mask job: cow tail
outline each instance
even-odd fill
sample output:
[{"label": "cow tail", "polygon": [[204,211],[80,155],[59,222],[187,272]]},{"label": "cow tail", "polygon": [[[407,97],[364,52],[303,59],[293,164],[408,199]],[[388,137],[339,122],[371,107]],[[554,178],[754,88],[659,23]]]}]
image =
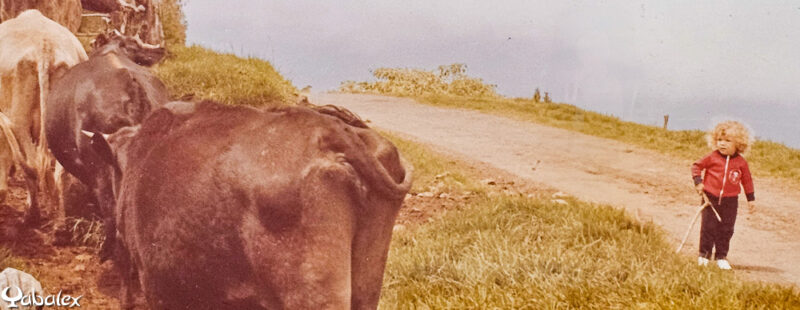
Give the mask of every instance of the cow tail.
[{"label": "cow tail", "polygon": [[[39,131],[38,138],[39,144],[35,146],[37,151],[35,156],[36,164],[35,166],[40,168],[39,175],[40,182],[45,182],[45,177],[50,168],[51,164],[49,159],[45,125],[46,107],[47,106],[46,102],[49,91],[50,64],[54,59],[40,62],[38,70],[39,94],[40,113],[39,122]],[[49,44],[45,43],[46,55],[50,55],[50,57],[54,57],[53,47]]]},{"label": "cow tail", "polygon": [[355,167],[359,174],[366,178],[367,182],[373,186],[373,189],[382,194],[394,198],[403,198],[410,189],[412,182],[413,167],[398,153],[398,157],[400,164],[404,171],[404,177],[402,181],[398,183],[393,178],[391,173],[376,157],[371,154],[360,154],[351,159],[350,164]]}]

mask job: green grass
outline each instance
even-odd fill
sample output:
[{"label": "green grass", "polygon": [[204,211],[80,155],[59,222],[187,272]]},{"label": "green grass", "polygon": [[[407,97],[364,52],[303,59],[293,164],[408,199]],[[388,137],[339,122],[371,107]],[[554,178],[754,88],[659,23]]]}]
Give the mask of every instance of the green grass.
[{"label": "green grass", "polygon": [[[642,224],[633,220],[622,211],[609,206],[586,203],[570,198],[567,206],[552,203],[549,199],[529,199],[505,196],[493,197],[484,194],[480,199],[468,201],[463,208],[449,211],[431,223],[395,233],[387,265],[381,302],[381,309],[568,309],[575,308],[598,309],[784,309],[800,307],[800,295],[790,287],[744,281],[735,277],[733,273],[696,266],[694,259],[674,253],[662,230],[651,223]],[[423,165],[415,170],[416,181],[428,179],[445,172],[464,177],[460,182],[475,184],[457,165],[428,152],[425,148],[395,137],[389,137],[412,163]]]},{"label": "green grass", "polygon": [[278,73],[269,62],[255,58],[241,58],[231,54],[220,53],[198,46],[187,47],[175,46],[170,49],[170,57],[155,68],[156,74],[167,86],[173,98],[180,98],[189,95],[199,99],[211,99],[222,103],[258,106],[294,103],[297,90],[292,84]]},{"label": "green grass", "polygon": [[[619,118],[581,109],[569,104],[536,102],[530,99],[490,98],[476,98],[446,95],[428,95],[415,97],[421,102],[433,105],[454,108],[464,108],[575,131],[590,135],[611,139],[664,153],[689,161],[697,160],[710,151],[706,143],[704,132],[697,130],[665,130],[661,127],[651,126],[620,120]],[[746,157],[756,177],[772,177],[784,179],[796,184],[800,184],[800,151],[775,142],[759,140],[752,146],[750,153]]]}]

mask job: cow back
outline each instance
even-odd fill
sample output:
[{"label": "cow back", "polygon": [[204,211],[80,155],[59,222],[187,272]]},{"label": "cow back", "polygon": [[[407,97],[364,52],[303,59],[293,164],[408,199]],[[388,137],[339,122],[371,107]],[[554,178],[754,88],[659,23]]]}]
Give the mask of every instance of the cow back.
[{"label": "cow back", "polygon": [[72,33],[76,33],[80,27],[81,23],[81,19],[82,9],[80,0],[0,0],[0,22],[4,22],[16,17],[23,12],[27,10],[34,9],[40,11],[43,15],[67,28]]},{"label": "cow back", "polygon": [[393,145],[368,129],[349,125],[338,117],[296,107],[261,110],[206,102],[171,104],[152,113],[135,131],[125,131],[123,139],[111,139],[122,173],[119,189],[117,222],[126,248],[144,286],[149,305],[154,309],[193,306],[229,308],[231,304],[250,309],[277,308],[312,308],[357,305],[372,309],[377,303],[393,223],[403,198],[410,185],[410,174]]},{"label": "cow back", "polygon": [[23,60],[27,60],[36,62],[47,61],[54,65],[63,64],[70,67],[88,58],[79,40],[65,27],[49,19],[36,10],[29,10],[24,12],[17,17],[6,21],[0,24],[0,73],[13,71],[17,64]]}]

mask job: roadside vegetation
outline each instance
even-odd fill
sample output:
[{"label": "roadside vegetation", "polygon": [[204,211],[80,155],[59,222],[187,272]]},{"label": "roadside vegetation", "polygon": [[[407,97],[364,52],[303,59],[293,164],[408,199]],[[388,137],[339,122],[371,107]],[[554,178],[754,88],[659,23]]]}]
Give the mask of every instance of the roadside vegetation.
[{"label": "roadside vegetation", "polygon": [[269,62],[255,58],[241,58],[231,54],[220,53],[198,46],[185,47],[176,45],[170,49],[168,58],[155,68],[156,74],[167,86],[171,95],[176,99],[191,97],[195,99],[209,99],[228,104],[239,104],[256,106],[290,104],[295,102],[295,96],[297,89],[277,72]]},{"label": "roadside vegetation", "polygon": [[389,135],[404,155],[415,167],[415,191],[442,175],[457,176],[444,182],[451,191],[472,190],[479,198],[463,202],[463,206],[446,212],[428,223],[399,230],[394,234],[385,276],[380,308],[385,309],[551,309],[559,308],[618,309],[787,309],[800,307],[800,295],[790,287],[745,281],[714,267],[698,267],[692,258],[675,253],[666,238],[666,233],[652,223],[640,223],[627,216],[623,211],[610,206],[587,203],[567,197],[564,205],[541,193],[529,196],[498,194],[490,187],[476,181],[456,163],[440,157],[421,146]]},{"label": "roadside vegetation", "polygon": [[[435,71],[399,68],[379,68],[373,72],[376,82],[363,82],[345,81],[340,87],[340,91],[355,93],[373,93],[415,98],[420,102],[442,107],[471,109],[483,112],[575,131],[599,137],[607,138],[666,153],[688,161],[695,160],[709,152],[704,132],[699,130],[666,130],[660,127],[644,125],[621,120],[615,117],[581,109],[570,104],[551,102],[546,92],[543,99],[537,89],[532,98],[509,98],[498,95],[494,92],[494,85],[484,84],[481,79],[468,77],[465,65],[456,64],[448,66],[441,66]],[[784,179],[800,185],[800,150],[775,142],[759,140],[753,146],[747,158],[756,176],[766,176]],[[448,83],[454,76],[459,80],[469,80],[467,90],[452,91]],[[442,75],[443,68],[459,68],[464,70],[452,70],[458,74]]]}]

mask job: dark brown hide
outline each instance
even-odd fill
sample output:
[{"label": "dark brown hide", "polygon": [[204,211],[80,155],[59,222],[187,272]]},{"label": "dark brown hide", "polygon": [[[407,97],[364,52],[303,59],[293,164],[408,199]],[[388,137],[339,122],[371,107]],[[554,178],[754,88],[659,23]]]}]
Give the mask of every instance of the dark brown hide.
[{"label": "dark brown hide", "polygon": [[45,16],[67,28],[71,33],[76,33],[80,27],[82,10],[80,0],[0,0],[0,22],[4,22],[17,16],[25,10],[34,9],[38,10]]},{"label": "dark brown hide", "polygon": [[[124,247],[119,247],[124,290],[140,282],[149,307],[156,309],[373,309],[377,307],[393,224],[403,199],[411,184],[410,174],[393,145],[370,129],[351,126],[341,120],[334,111],[327,115],[306,108],[292,107],[264,111],[243,107],[233,107],[207,102],[197,104],[174,102],[152,113],[138,129],[129,128],[110,137],[122,174],[118,182],[117,222]],[[130,301],[130,291],[126,291],[123,302]]]},{"label": "dark brown hide", "polygon": [[47,135],[52,152],[65,169],[89,185],[93,176],[92,167],[87,167],[81,156],[81,141],[87,137],[80,130],[108,134],[112,133],[123,127],[139,124],[150,112],[168,101],[166,87],[148,69],[138,65],[129,59],[126,54],[117,50],[110,50],[103,53],[93,53],[87,61],[68,70],[64,77],[54,84],[47,102],[48,108],[44,119],[48,126]]},{"label": "dark brown hide", "polygon": [[114,205],[112,189],[104,187],[110,183],[105,179],[110,177],[109,167],[98,159],[89,145],[89,139],[82,131],[107,134],[113,133],[123,127],[139,124],[150,112],[168,101],[166,87],[146,68],[138,65],[128,58],[156,59],[150,56],[144,57],[154,52],[146,48],[136,47],[135,41],[125,37],[116,37],[90,55],[89,60],[74,67],[67,71],[63,78],[54,83],[50,96],[47,101],[47,109],[45,114],[46,132],[51,152],[66,171],[75,176],[92,189],[104,214],[107,238],[100,256],[104,259],[109,257],[113,242],[114,227],[111,209]]}]

